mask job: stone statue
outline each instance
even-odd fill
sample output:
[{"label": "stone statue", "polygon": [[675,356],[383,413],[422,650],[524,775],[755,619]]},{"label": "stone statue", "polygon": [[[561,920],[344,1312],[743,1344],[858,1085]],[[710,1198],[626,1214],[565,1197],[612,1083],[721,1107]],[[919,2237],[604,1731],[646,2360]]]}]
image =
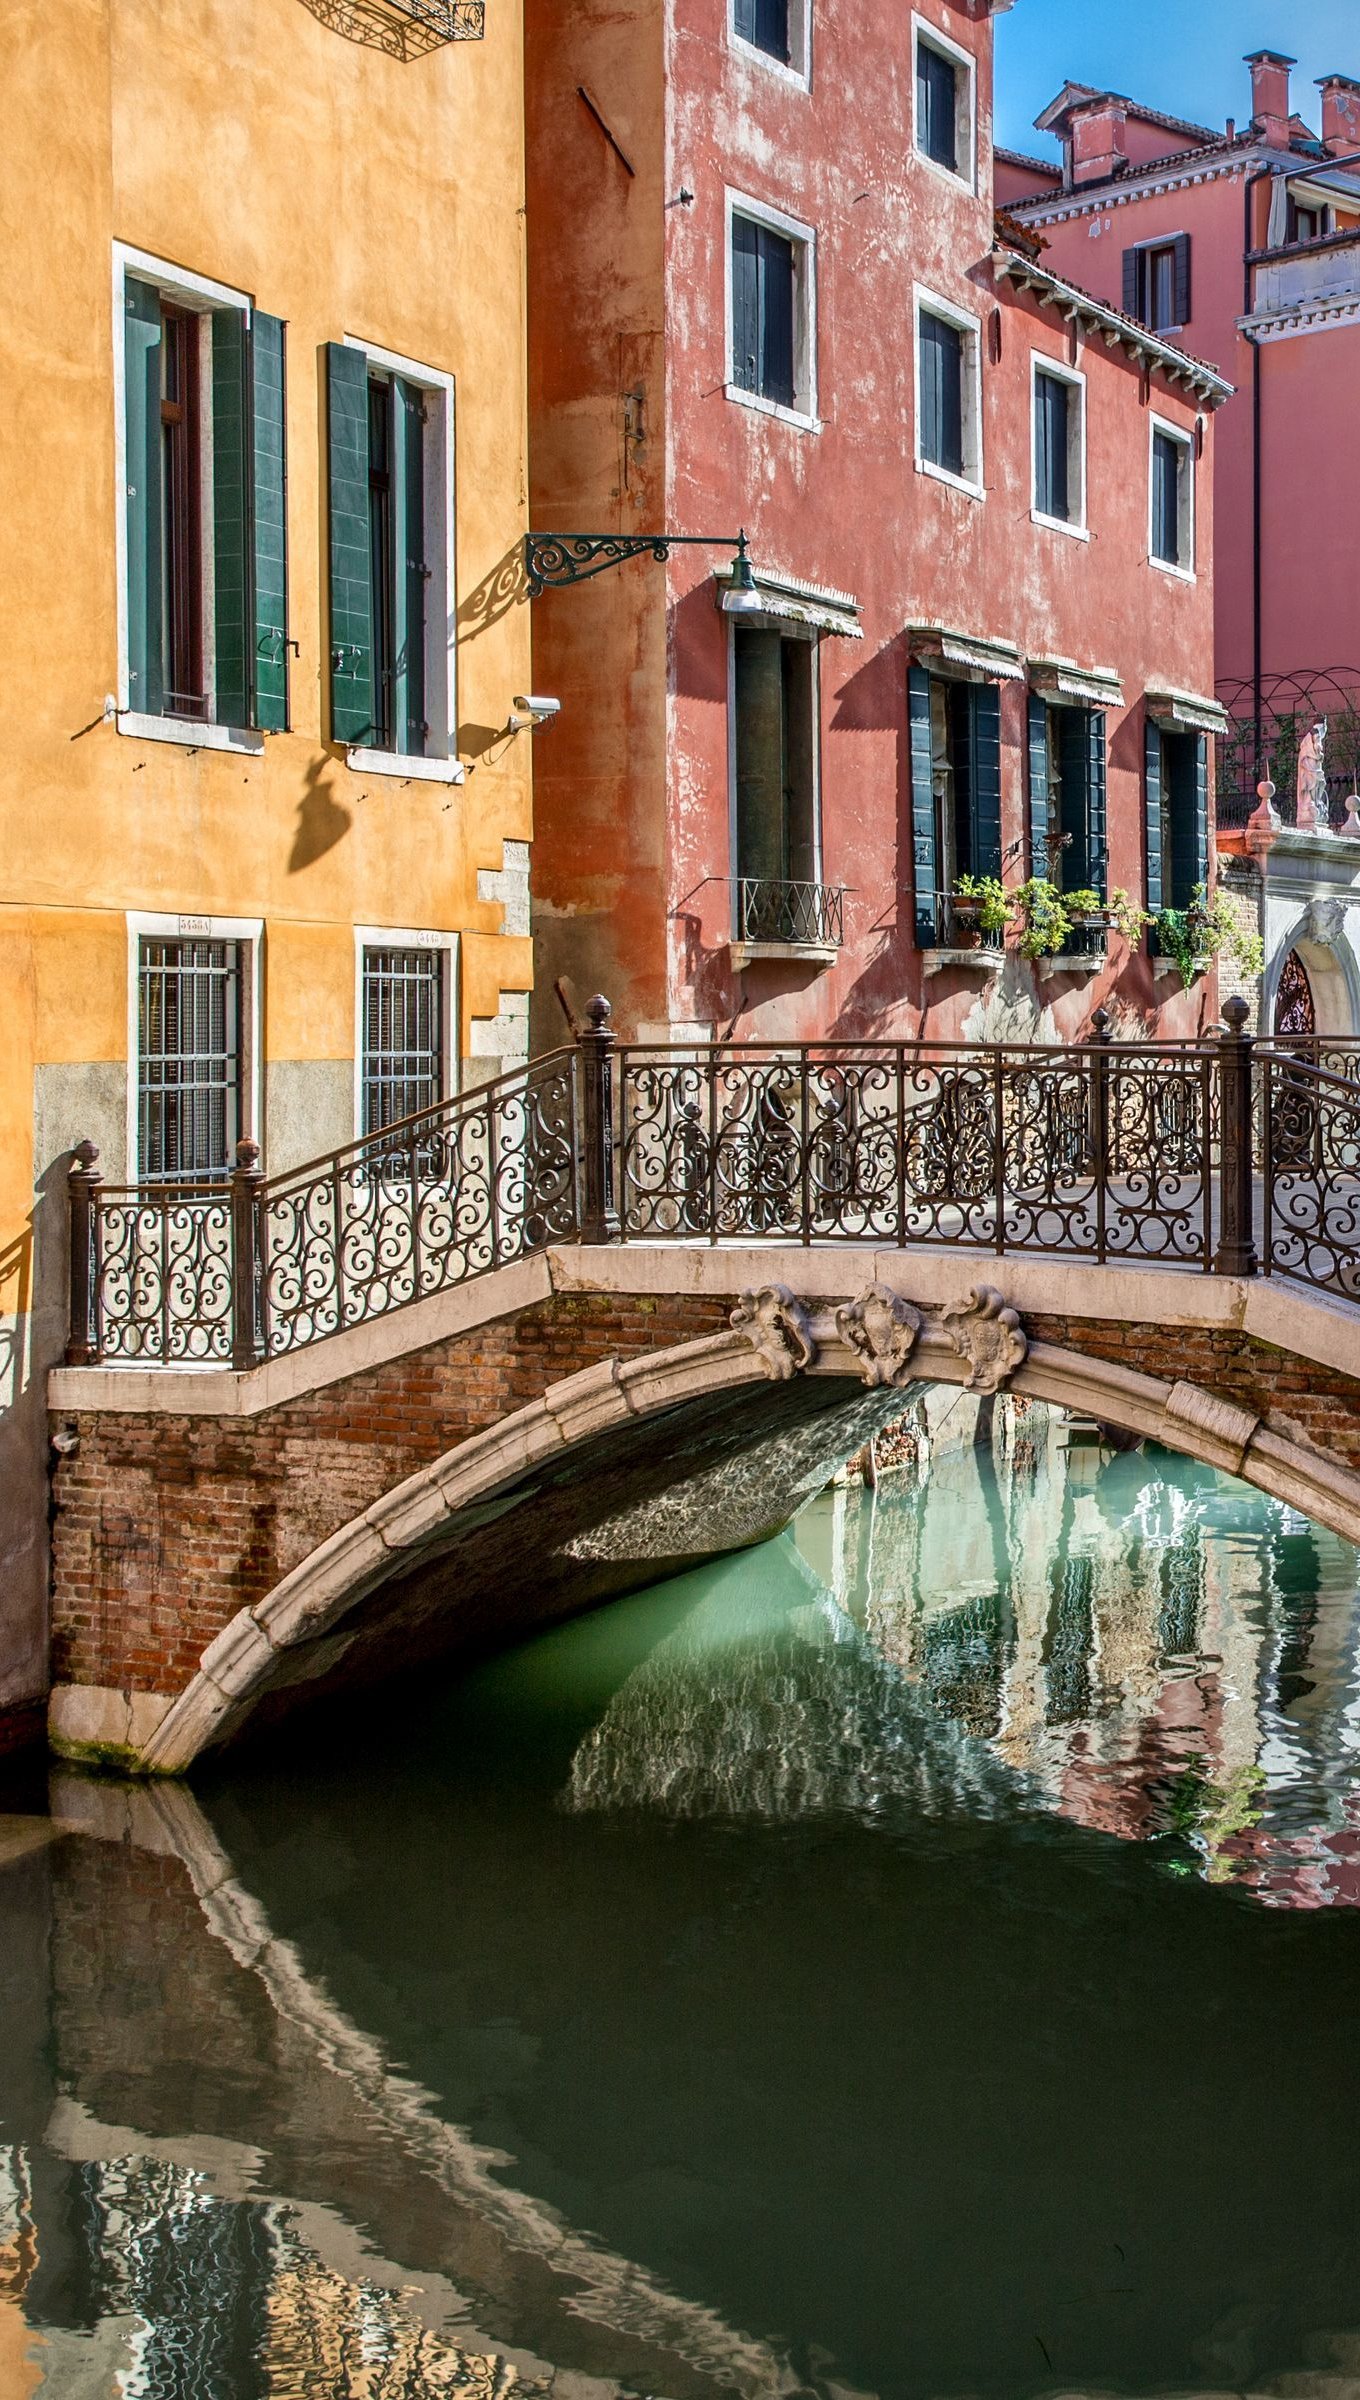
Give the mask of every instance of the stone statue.
[{"label": "stone statue", "polygon": [[1327,721],[1324,717],[1316,722],[1302,742],[1298,761],[1296,823],[1299,830],[1313,830],[1328,825],[1329,811],[1325,764]]}]

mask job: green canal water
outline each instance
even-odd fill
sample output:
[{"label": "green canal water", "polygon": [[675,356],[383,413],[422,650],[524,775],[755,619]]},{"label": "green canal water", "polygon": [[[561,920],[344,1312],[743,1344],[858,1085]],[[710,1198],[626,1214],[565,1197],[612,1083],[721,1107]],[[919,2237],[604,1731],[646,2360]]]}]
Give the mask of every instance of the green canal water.
[{"label": "green canal water", "polygon": [[449,1684],[316,1726],[284,1756],[244,1758],[188,1791],[134,1792],[70,1777],[0,1796],[0,2400],[433,2400],[434,2394],[655,2400],[1227,2393],[1338,2400],[1360,2393],[1360,1607],[1356,1551],[1275,1503],[1158,1452],[1113,1456],[1034,1409],[980,1450],[941,1402],[930,1464],[822,1498],[776,1543],[617,1604]]}]

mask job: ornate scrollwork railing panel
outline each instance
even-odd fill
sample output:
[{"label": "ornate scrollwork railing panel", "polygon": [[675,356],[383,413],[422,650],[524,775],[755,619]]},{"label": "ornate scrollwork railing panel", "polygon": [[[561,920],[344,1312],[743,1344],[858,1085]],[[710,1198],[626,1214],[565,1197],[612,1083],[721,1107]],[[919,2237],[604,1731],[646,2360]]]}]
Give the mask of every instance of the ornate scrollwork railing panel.
[{"label": "ornate scrollwork railing panel", "polygon": [[122,1365],[229,1365],[232,1355],[231,1209],[229,1192],[206,1187],[151,1187],[99,1189],[93,1254],[93,1301],[100,1353],[107,1362]]},{"label": "ornate scrollwork railing panel", "polygon": [[266,1352],[277,1356],[488,1273],[554,1240],[571,1240],[579,1229],[576,1055],[565,1051],[264,1186],[260,1199],[262,1312]]},{"label": "ornate scrollwork railing panel", "polygon": [[1354,1082],[1280,1053],[1264,1061],[1265,1263],[1268,1271],[1289,1275],[1352,1300],[1360,1300],[1360,1091]]}]

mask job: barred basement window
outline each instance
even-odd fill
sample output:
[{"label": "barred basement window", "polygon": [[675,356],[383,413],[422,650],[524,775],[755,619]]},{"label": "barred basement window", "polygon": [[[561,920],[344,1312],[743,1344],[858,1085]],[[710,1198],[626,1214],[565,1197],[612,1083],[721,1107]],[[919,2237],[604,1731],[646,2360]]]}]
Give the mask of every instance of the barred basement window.
[{"label": "barred basement window", "polygon": [[242,945],[230,942],[143,938],[139,953],[138,1131],[140,1176],[147,1181],[198,1182],[221,1180],[231,1171],[242,1130]]},{"label": "barred basement window", "polygon": [[445,954],[442,949],[366,948],[363,959],[362,1010],[362,1131],[367,1137],[438,1104],[445,1096]]}]

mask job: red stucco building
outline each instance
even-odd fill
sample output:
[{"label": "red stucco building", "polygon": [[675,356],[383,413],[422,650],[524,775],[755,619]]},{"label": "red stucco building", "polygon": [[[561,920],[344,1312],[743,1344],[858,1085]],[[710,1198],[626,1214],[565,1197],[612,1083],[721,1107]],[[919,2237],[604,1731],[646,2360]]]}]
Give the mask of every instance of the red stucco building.
[{"label": "red stucco building", "polygon": [[1354,561],[1360,546],[1360,481],[1345,466],[1354,449],[1355,392],[1360,379],[1360,178],[1351,162],[1360,161],[1360,83],[1339,73],[1321,80],[1317,126],[1297,114],[1291,92],[1291,58],[1265,50],[1250,57],[1250,120],[1218,131],[1162,114],[1125,96],[1069,81],[1036,123],[1062,143],[1062,166],[998,153],[997,197],[1045,242],[1044,263],[1123,307],[1217,365],[1237,389],[1217,428],[1216,503],[1217,673],[1235,706],[1251,692],[1268,715],[1282,679],[1360,665]]},{"label": "red stucco building", "polygon": [[[539,1041],[559,1038],[553,981],[610,994],[621,1030],[649,1037],[1079,1034],[1103,1001],[1127,1026],[1189,1033],[1212,1013],[1212,983],[1189,990],[1137,940],[1079,934],[1056,960],[975,946],[951,895],[964,874],[1020,885],[1030,874],[1177,903],[1206,872],[1212,699],[1213,414],[1230,388],[1214,371],[1053,273],[1027,234],[994,216],[991,0],[574,0],[527,0],[531,512],[537,530],[730,537],[627,564],[534,601],[535,685],[563,708],[536,748],[535,890]],[[734,582],[730,536],[748,532],[755,593]]]}]

